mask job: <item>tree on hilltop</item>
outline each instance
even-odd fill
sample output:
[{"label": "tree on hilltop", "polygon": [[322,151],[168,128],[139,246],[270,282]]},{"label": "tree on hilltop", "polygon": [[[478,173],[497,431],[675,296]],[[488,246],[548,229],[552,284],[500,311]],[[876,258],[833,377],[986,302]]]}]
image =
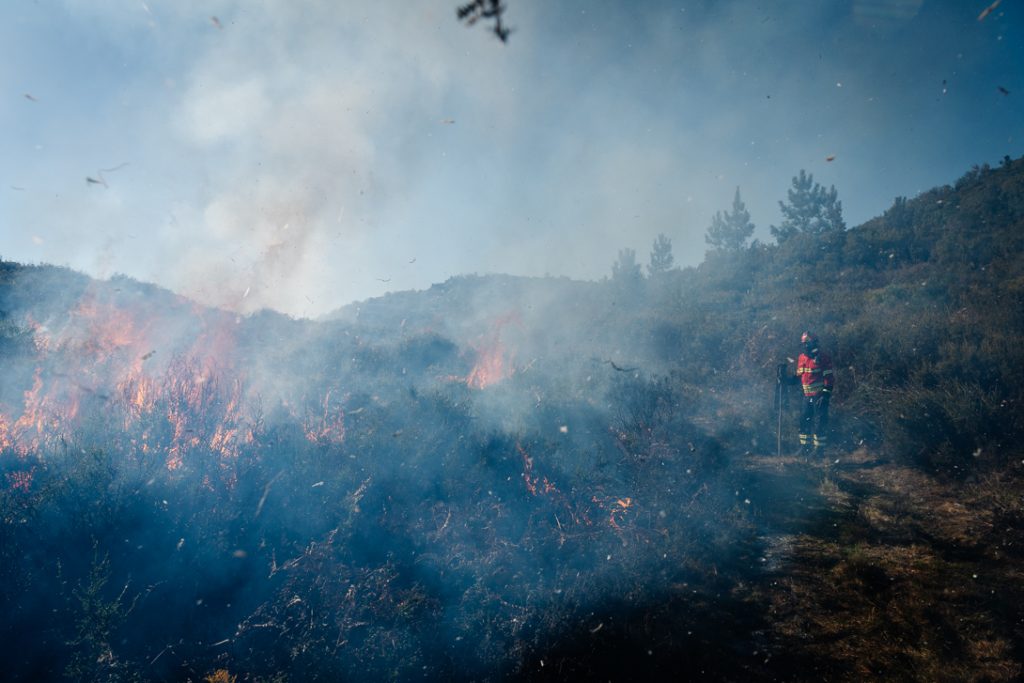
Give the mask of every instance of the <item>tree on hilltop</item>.
[{"label": "tree on hilltop", "polygon": [[801,169],[798,176],[792,178],[792,188],[787,191],[787,202],[779,202],[784,219],[779,226],[770,226],[771,233],[779,244],[798,234],[806,234],[819,235],[832,232],[843,232],[846,227],[842,217],[842,203],[838,200],[836,188],[832,186],[827,190],[813,180],[813,176]]},{"label": "tree on hilltop", "polygon": [[636,260],[636,253],[634,249],[624,248],[619,251],[618,258],[612,267],[612,280],[617,283],[631,285],[638,283],[643,280],[642,270],[640,265]]},{"label": "tree on hilltop", "polygon": [[747,242],[754,232],[754,225],[750,220],[750,215],[741,199],[739,186],[737,187],[730,212],[717,212],[713,218],[711,225],[707,230],[705,238],[707,244],[717,250],[734,252],[742,250],[747,246]]},{"label": "tree on hilltop", "polygon": [[674,257],[672,253],[672,246],[671,239],[663,234],[659,234],[653,244],[648,267],[648,272],[649,276],[654,277],[659,274],[665,273],[671,269],[674,263]]}]

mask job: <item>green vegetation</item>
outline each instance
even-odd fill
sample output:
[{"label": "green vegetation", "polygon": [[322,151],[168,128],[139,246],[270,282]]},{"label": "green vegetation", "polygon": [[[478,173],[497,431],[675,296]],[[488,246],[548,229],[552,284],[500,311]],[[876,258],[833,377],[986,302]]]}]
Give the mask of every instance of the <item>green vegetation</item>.
[{"label": "green vegetation", "polygon": [[731,211],[723,213],[720,211],[716,213],[708,230],[705,238],[708,245],[715,249],[730,252],[742,250],[748,246],[748,241],[753,234],[755,227],[750,219],[750,215],[741,199],[739,187],[737,187],[734,198]]},{"label": "green vegetation", "polygon": [[780,225],[770,227],[771,233],[780,244],[797,235],[820,235],[831,232],[840,232],[846,229],[842,216],[842,206],[834,186],[826,190],[813,180],[813,176],[802,169],[792,180],[792,187],[787,193],[787,201],[779,203],[784,219]]},{"label": "green vegetation", "polygon": [[750,438],[763,437],[767,427],[763,396],[771,396],[772,367],[797,352],[795,341],[802,329],[816,329],[834,358],[838,373],[837,402],[840,438],[848,450],[862,442],[946,475],[964,475],[982,465],[999,467],[1017,454],[1024,435],[1022,404],[1024,368],[1024,228],[1024,160],[1005,160],[999,168],[977,167],[951,187],[936,188],[912,200],[898,197],[884,215],[850,231],[841,230],[841,222],[824,218],[839,208],[833,197],[801,172],[790,195],[793,228],[778,235],[780,244],[716,250],[694,271],[675,271],[678,298],[650,297],[651,307],[636,316],[650,322],[651,334],[671,340],[662,356],[664,363],[731,411]]}]

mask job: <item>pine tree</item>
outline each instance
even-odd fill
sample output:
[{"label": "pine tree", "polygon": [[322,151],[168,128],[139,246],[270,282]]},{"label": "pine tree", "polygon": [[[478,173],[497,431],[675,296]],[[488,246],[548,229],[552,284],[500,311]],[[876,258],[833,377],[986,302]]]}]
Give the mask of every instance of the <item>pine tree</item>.
[{"label": "pine tree", "polygon": [[618,258],[612,267],[612,284],[615,295],[612,304],[623,305],[632,305],[638,302],[644,287],[644,279],[641,266],[636,260],[636,252],[632,249],[626,248],[619,251]]},{"label": "pine tree", "polygon": [[884,225],[888,228],[898,231],[903,231],[910,230],[914,219],[914,215],[912,211],[908,206],[906,197],[898,196],[894,200],[893,205],[883,213]]},{"label": "pine tree", "polygon": [[636,252],[632,249],[627,248],[619,251],[618,258],[612,268],[612,279],[615,283],[631,286],[640,282],[643,278],[641,266],[636,261]]},{"label": "pine tree", "polygon": [[717,212],[714,217],[705,237],[706,243],[715,249],[725,251],[739,251],[747,246],[747,241],[753,234],[755,227],[750,220],[750,215],[741,199],[739,186],[737,186],[731,212]]},{"label": "pine tree", "polygon": [[671,239],[663,234],[659,234],[653,244],[648,267],[649,276],[653,277],[659,274],[669,271],[672,267],[674,263],[674,257],[672,253],[672,246]]},{"label": "pine tree", "polygon": [[813,180],[813,176],[801,169],[798,176],[792,179],[792,187],[787,193],[788,202],[779,202],[784,219],[779,226],[770,226],[771,233],[780,244],[797,234],[820,234],[843,231],[846,227],[842,217],[842,206],[834,186],[827,190]]}]

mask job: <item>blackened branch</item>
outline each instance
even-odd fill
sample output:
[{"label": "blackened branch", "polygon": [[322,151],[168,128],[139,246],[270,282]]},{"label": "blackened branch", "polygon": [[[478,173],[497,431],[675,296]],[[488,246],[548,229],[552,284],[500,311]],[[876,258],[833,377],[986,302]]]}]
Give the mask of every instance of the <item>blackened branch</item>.
[{"label": "blackened branch", "polygon": [[457,8],[457,16],[459,20],[465,22],[467,26],[473,26],[479,19],[493,20],[492,31],[503,43],[507,41],[512,30],[503,23],[502,16],[507,8],[500,0],[475,0]]}]

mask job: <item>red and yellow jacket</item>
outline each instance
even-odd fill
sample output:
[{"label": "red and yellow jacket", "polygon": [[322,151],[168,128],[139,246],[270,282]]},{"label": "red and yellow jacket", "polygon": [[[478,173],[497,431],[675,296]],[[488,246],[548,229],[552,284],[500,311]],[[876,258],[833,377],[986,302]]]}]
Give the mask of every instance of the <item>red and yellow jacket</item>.
[{"label": "red and yellow jacket", "polygon": [[803,389],[804,396],[809,397],[819,396],[823,391],[831,392],[834,384],[834,376],[832,360],[825,354],[820,353],[813,357],[802,352],[798,359],[796,372]]}]

